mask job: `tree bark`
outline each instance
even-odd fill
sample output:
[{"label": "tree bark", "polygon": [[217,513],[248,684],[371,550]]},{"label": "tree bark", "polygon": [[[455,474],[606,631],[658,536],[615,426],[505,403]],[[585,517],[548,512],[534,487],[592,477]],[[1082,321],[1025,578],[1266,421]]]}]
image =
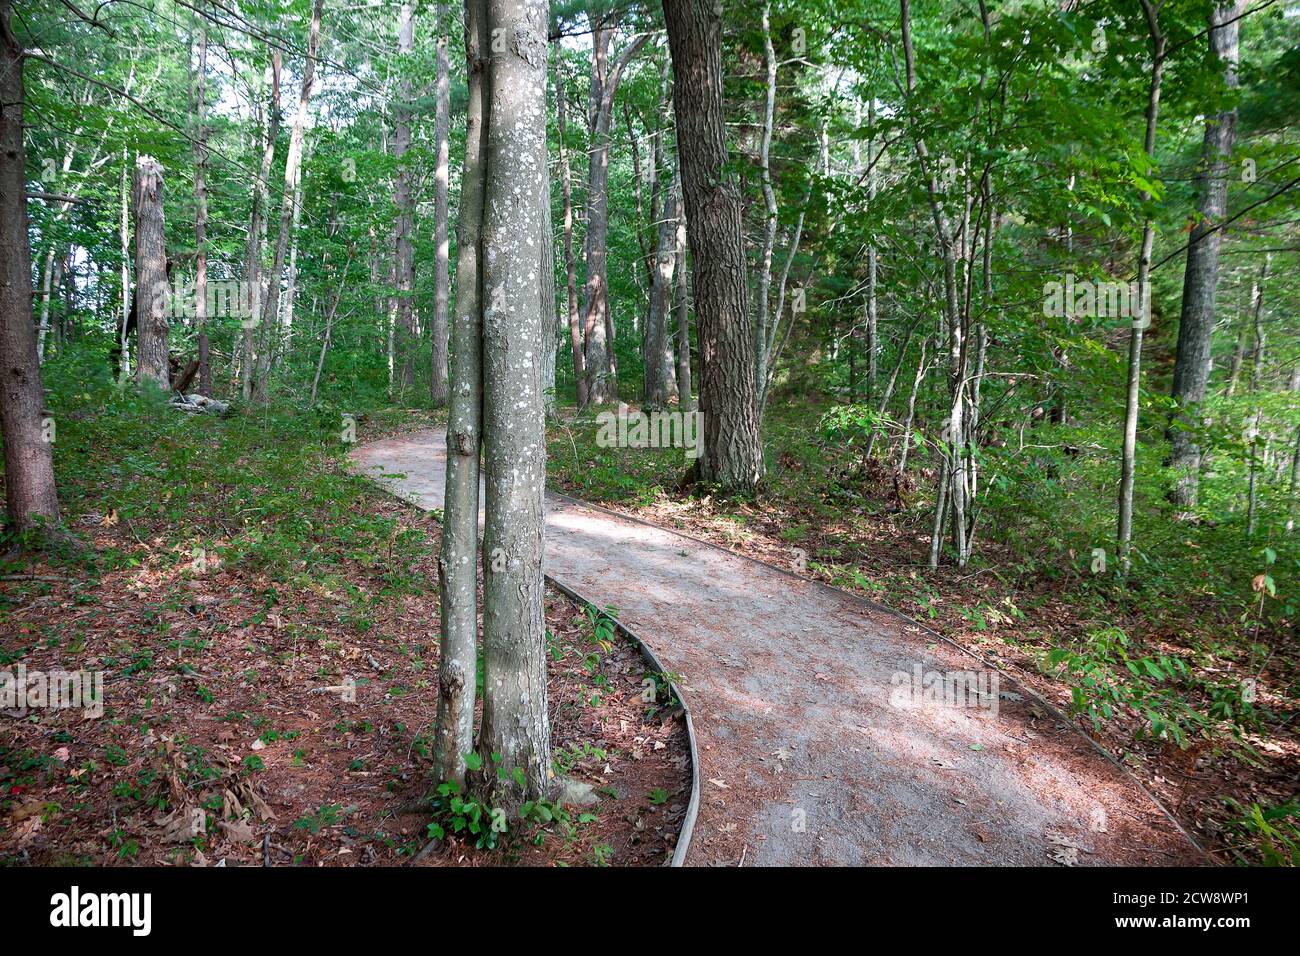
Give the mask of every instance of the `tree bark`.
[{"label": "tree bark", "polygon": [[151,381],[165,392],[169,387],[168,346],[168,292],[164,227],[162,167],[152,157],[140,156],[137,160],[133,180],[133,210],[135,230],[135,254],[137,321],[137,382]]},{"label": "tree bark", "polygon": [[[674,241],[677,264],[676,303],[677,373],[679,407],[685,411],[694,411],[696,407],[692,387],[690,334],[689,329],[689,301],[686,226],[683,202],[679,198],[674,232]],[[680,197],[680,178],[676,187]]]},{"label": "tree bark", "polygon": [[487,126],[488,154],[483,225],[483,349],[485,514],[483,639],[484,701],[478,748],[485,773],[474,777],[476,791],[495,807],[512,807],[550,794],[551,764],[545,641],[543,557],[543,503],[546,458],[543,389],[543,297],[553,285],[536,274],[544,243],[551,241],[544,229],[547,175],[545,86],[549,0],[488,0],[489,35],[493,38],[490,80],[490,120]]},{"label": "tree bark", "polygon": [[271,94],[268,110],[265,140],[261,162],[251,201],[250,225],[246,248],[247,276],[252,302],[252,315],[243,321],[242,357],[240,363],[241,395],[246,402],[252,399],[257,357],[256,341],[258,328],[263,323],[266,298],[263,285],[263,260],[261,245],[265,232],[269,210],[269,181],[280,124],[280,91],[281,55],[279,49],[271,49],[271,63],[267,71],[271,87]]},{"label": "tree bark", "polygon": [[199,393],[210,396],[212,391],[209,338],[207,328],[207,246],[206,242],[207,210],[206,172],[207,164],[206,135],[206,104],[205,99],[208,37],[207,24],[205,19],[201,27],[196,82],[195,174],[194,179],[195,215],[196,271],[195,300],[199,370]]},{"label": "tree bark", "polygon": [[323,0],[314,0],[310,24],[307,53],[297,111],[294,119],[286,161],[279,229],[263,312],[264,346],[257,358],[253,400],[264,405],[269,397],[269,380],[273,354],[278,348],[280,332],[279,312],[282,276],[284,271],[290,234],[294,217],[295,197],[298,191],[301,173],[305,122],[314,80]]},{"label": "tree bark", "polygon": [[[1127,575],[1131,568],[1133,501],[1136,465],[1136,437],[1139,411],[1142,345],[1144,329],[1150,320],[1149,277],[1154,236],[1154,224],[1149,218],[1144,226],[1140,252],[1137,285],[1140,304],[1140,319],[1132,323],[1127,380],[1117,538],[1117,550],[1122,574]],[[1159,25],[1159,7],[1148,0],[1140,0],[1148,22],[1153,52],[1146,115],[1144,149],[1150,161],[1154,162],[1156,136],[1161,88],[1166,52],[1166,38]],[[1142,203],[1149,201],[1149,195],[1141,193]]]},{"label": "tree bark", "polygon": [[698,338],[701,356],[700,407],[704,417],[704,445],[698,462],[699,476],[729,492],[751,493],[765,474],[755,395],[753,341],[746,301],[746,265],[743,245],[741,200],[735,185],[726,172],[727,149],[723,109],[721,0],[673,0],[664,9],[674,73],[674,94],[679,162],[693,274]]},{"label": "tree bark", "polygon": [[478,599],[477,589],[480,462],[482,435],[482,234],[486,178],[486,125],[489,119],[487,76],[488,37],[486,0],[466,0],[464,23],[467,85],[466,130],[458,220],[455,312],[450,330],[450,379],[443,531],[439,563],[441,610],[441,649],[438,704],[435,731],[435,775],[438,780],[464,783],[466,771],[465,755],[473,751],[477,663]]},{"label": "tree bark", "polygon": [[[1171,448],[1169,463],[1173,480],[1170,499],[1185,510],[1196,507],[1202,453],[1193,431],[1199,424],[1198,406],[1204,401],[1210,373],[1221,233],[1218,227],[1226,212],[1228,166],[1235,141],[1237,113],[1235,106],[1207,118],[1200,163],[1196,178],[1199,199],[1197,220],[1189,236],[1172,391],[1177,408],[1168,431]],[[1241,0],[1226,4],[1214,3],[1209,12],[1209,45],[1212,58],[1224,66],[1224,85],[1231,91],[1237,87],[1236,68]]]},{"label": "tree bark", "polygon": [[567,98],[561,58],[556,56],[556,102],[563,203],[564,255],[566,274],[566,315],[570,336],[571,355],[574,373],[577,405],[580,409],[587,404],[587,383],[584,371],[584,340],[576,293],[576,280],[573,247],[573,210],[570,160],[566,144],[567,122]]},{"label": "tree bark", "polygon": [[644,399],[647,407],[657,408],[665,406],[677,393],[672,340],[669,334],[669,320],[673,302],[674,274],[677,262],[677,184],[671,181],[664,193],[663,209],[659,218],[654,272],[652,279],[649,313],[646,332],[646,353]]},{"label": "tree bark", "polygon": [[778,222],[778,207],[771,179],[770,154],[775,112],[777,67],[770,26],[770,0],[764,4],[761,17],[764,45],[764,59],[766,79],[764,109],[759,153],[760,171],[766,218],[754,328],[754,348],[756,395],[761,396],[762,386],[768,379],[770,304],[773,255]]},{"label": "tree bark", "polygon": [[434,408],[445,406],[448,401],[449,246],[449,156],[450,92],[448,46],[448,29],[450,21],[450,6],[444,2],[437,5],[437,34],[435,61],[435,117],[434,132],[436,156],[434,214],[434,241],[435,245],[433,314],[430,327],[431,347],[431,402]]},{"label": "tree bark", "polygon": [[607,273],[608,195],[608,171],[611,125],[614,97],[625,67],[648,41],[648,35],[639,35],[621,52],[612,67],[607,66],[609,42],[613,29],[598,21],[593,28],[593,65],[589,119],[591,130],[585,244],[586,277],[583,311],[585,346],[584,366],[588,381],[587,400],[592,403],[603,404],[617,399],[617,384],[613,354],[612,319],[609,309]]},{"label": "tree bark", "polygon": [[411,145],[411,103],[413,96],[412,80],[404,73],[411,69],[410,58],[414,48],[414,3],[405,1],[399,9],[399,61],[404,74],[399,82],[399,104],[395,110],[395,124],[393,136],[393,156],[397,163],[397,170],[394,201],[398,211],[395,241],[395,276],[397,313],[394,336],[395,390],[401,393],[413,383],[416,338],[413,292],[415,271],[412,233],[414,202],[412,183],[414,173],[404,158]]},{"label": "tree bark", "polygon": [[3,439],[7,516],[10,529],[18,532],[59,525],[59,507],[53,469],[52,444],[47,440],[43,421],[44,394],[32,313],[31,256],[27,226],[25,190],[26,182],[23,125],[23,50],[11,27],[11,0],[0,0],[0,246],[5,252],[0,258],[0,417],[0,435]]}]

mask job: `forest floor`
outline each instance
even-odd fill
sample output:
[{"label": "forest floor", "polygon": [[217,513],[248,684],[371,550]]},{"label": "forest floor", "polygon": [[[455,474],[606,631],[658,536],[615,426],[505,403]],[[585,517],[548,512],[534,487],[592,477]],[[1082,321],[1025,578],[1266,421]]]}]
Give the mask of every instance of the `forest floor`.
[{"label": "forest floor", "polygon": [[[105,713],[96,719],[76,710],[44,709],[0,716],[0,863],[7,865],[391,865],[409,861],[427,844],[430,821],[454,831],[456,815],[431,810],[430,745],[438,658],[437,521],[348,473],[336,421],[276,413],[196,418],[121,396],[118,406],[61,421],[58,446],[63,511],[82,548],[0,566],[0,663],[6,671],[84,668],[104,672]],[[671,857],[689,793],[689,750],[683,723],[642,701],[643,661],[620,637],[603,644],[584,608],[554,591],[547,596],[550,705],[557,770],[595,787],[596,807],[548,808],[549,821],[514,822],[496,849],[478,849],[468,820],[419,863],[432,866],[549,865],[662,865]]]},{"label": "forest floor", "polygon": [[[1047,503],[1052,532],[1033,513],[991,513],[972,568],[926,569],[930,515],[911,477],[895,485],[887,469],[863,467],[852,450],[817,438],[815,412],[795,404],[774,408],[766,429],[769,479],[756,501],[728,500],[680,485],[688,464],[680,451],[597,447],[595,421],[564,417],[551,424],[549,487],[865,598],[905,614],[997,667],[1077,721],[1078,728],[1131,770],[1201,843],[1225,862],[1295,862],[1300,832],[1300,659],[1296,644],[1228,599],[1188,529],[1186,577],[1131,590],[1087,574],[1088,550],[1067,551],[1054,536],[1087,520],[1082,496],[1066,505]],[[1134,667],[1169,659],[1189,662],[1186,679],[1144,682],[1128,673]],[[1051,662],[1050,654],[1066,649],[1090,671],[1073,673]],[[1257,686],[1254,706],[1242,703],[1241,686]],[[1152,719],[1171,725],[1162,735]]]},{"label": "forest floor", "polygon": [[[1001,865],[1192,864],[1207,861],[1128,773],[1107,759],[1070,724],[936,635],[863,600],[673,532],[548,494],[546,525],[546,573],[614,612],[646,641],[669,669],[692,710],[699,748],[702,805],[686,862],[698,865]],[[436,428],[363,445],[353,453],[361,465],[397,494],[435,512],[442,504],[446,433]],[[954,706],[910,696],[906,689],[916,674],[986,675],[981,694]]]}]

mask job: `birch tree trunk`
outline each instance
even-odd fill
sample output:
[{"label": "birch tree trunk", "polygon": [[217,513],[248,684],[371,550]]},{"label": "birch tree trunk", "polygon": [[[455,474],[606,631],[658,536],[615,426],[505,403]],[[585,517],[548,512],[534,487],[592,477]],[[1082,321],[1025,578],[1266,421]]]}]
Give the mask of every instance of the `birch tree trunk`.
[{"label": "birch tree trunk", "polygon": [[36,346],[31,295],[31,254],[26,221],[26,181],[23,124],[23,49],[11,28],[11,0],[0,0],[0,250],[0,345],[0,433],[4,447],[4,474],[8,524],[12,530],[23,532],[42,526],[51,527],[59,523],[59,507],[54,476],[51,442],[47,440],[43,421],[44,393]]},{"label": "birch tree trunk", "polygon": [[[1142,344],[1144,330],[1150,321],[1149,277],[1154,236],[1154,223],[1148,219],[1144,225],[1138,269],[1137,286],[1140,299],[1139,318],[1132,323],[1127,379],[1117,540],[1117,550],[1122,574],[1127,575],[1131,568],[1133,502],[1136,462],[1136,438],[1139,410]],[[1161,87],[1166,51],[1166,39],[1159,25],[1159,7],[1148,0],[1140,0],[1148,22],[1153,52],[1146,116],[1144,148],[1149,160],[1154,163],[1154,156]],[[1141,198],[1143,203],[1149,201],[1150,196],[1143,191]]]},{"label": "birch tree trunk", "polygon": [[269,381],[272,355],[277,350],[280,333],[280,309],[281,283],[294,216],[295,197],[300,184],[305,122],[314,80],[323,0],[314,0],[309,30],[308,47],[297,111],[294,119],[286,161],[279,229],[268,286],[266,304],[263,310],[265,345],[257,359],[253,399],[259,404],[265,404],[269,397]]},{"label": "birch tree trunk", "polygon": [[778,208],[771,180],[770,153],[775,110],[777,69],[776,58],[771,36],[770,1],[764,4],[761,19],[764,44],[764,59],[766,79],[765,100],[759,158],[766,219],[754,327],[754,347],[756,396],[761,395],[762,385],[768,378],[768,350],[770,315],[770,296],[773,256],[778,220]]},{"label": "birch tree trunk", "polygon": [[135,259],[137,322],[137,383],[152,382],[164,391],[169,390],[168,343],[168,295],[164,225],[162,166],[155,160],[146,156],[139,156],[135,167],[132,192],[135,233]]},{"label": "birch tree trunk", "polygon": [[439,695],[435,729],[435,776],[439,781],[465,782],[465,755],[473,751],[478,621],[478,542],[480,463],[482,436],[482,225],[485,199],[486,129],[490,110],[487,89],[488,41],[486,0],[465,0],[466,73],[468,88],[465,147],[459,203],[455,311],[450,330],[450,379],[443,531],[439,562],[441,613],[441,655],[439,667]]},{"label": "birch tree trunk", "polygon": [[699,405],[704,417],[704,444],[698,463],[699,476],[729,492],[752,493],[764,475],[764,464],[755,397],[753,339],[746,302],[746,264],[743,246],[741,200],[735,185],[726,171],[727,150],[723,103],[721,4],[715,0],[673,0],[664,10],[675,78],[674,91],[679,163],[692,265],[701,367]]},{"label": "birch tree trunk", "polygon": [[485,694],[478,748],[486,772],[474,778],[477,792],[493,805],[512,807],[550,793],[551,764],[545,641],[543,558],[543,503],[546,455],[543,393],[543,297],[553,284],[536,275],[544,244],[551,240],[544,232],[547,174],[545,81],[548,47],[549,0],[488,0],[488,24],[493,43],[490,78],[490,120],[487,126],[488,153],[483,226],[483,354],[485,502],[483,656]]},{"label": "birch tree trunk", "polygon": [[1250,382],[1250,393],[1256,404],[1251,420],[1248,475],[1248,508],[1246,536],[1252,539],[1257,528],[1258,516],[1258,487],[1261,464],[1267,448],[1266,439],[1262,432],[1262,414],[1258,394],[1261,387],[1265,345],[1265,334],[1263,324],[1263,308],[1265,287],[1268,277],[1271,257],[1267,253],[1254,289],[1254,308],[1253,321],[1254,341]]},{"label": "birch tree trunk", "polygon": [[[1196,507],[1202,453],[1192,430],[1198,426],[1200,403],[1204,401],[1210,373],[1221,233],[1218,225],[1226,213],[1228,168],[1235,140],[1237,113],[1235,107],[1207,117],[1200,164],[1196,177],[1199,199],[1197,220],[1190,235],[1186,261],[1172,395],[1178,407],[1169,429],[1173,484],[1169,498],[1184,510]],[[1237,87],[1238,20],[1244,3],[1237,0],[1229,4],[1214,3],[1209,12],[1209,42],[1211,57],[1224,67],[1224,85],[1230,90]]]},{"label": "birch tree trunk", "polygon": [[448,30],[450,22],[449,4],[439,3],[437,7],[437,34],[435,61],[435,117],[434,132],[436,156],[434,214],[434,240],[435,246],[433,315],[430,328],[431,344],[431,403],[436,409],[448,403],[449,242],[449,156],[450,92],[448,46]]}]

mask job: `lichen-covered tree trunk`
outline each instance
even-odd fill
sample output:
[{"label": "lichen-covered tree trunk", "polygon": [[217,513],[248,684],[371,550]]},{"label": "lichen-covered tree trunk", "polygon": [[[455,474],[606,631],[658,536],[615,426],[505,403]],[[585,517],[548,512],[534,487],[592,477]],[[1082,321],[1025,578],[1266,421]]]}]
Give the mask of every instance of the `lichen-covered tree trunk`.
[{"label": "lichen-covered tree trunk", "polygon": [[538,275],[542,244],[551,240],[544,231],[547,177],[545,77],[548,51],[548,0],[488,0],[489,37],[499,38],[491,54],[487,176],[483,225],[483,347],[485,515],[483,640],[484,700],[478,747],[484,771],[472,777],[476,792],[495,807],[510,807],[550,793],[551,767],[545,641],[543,555],[543,502],[546,458],[543,392],[543,298],[553,283]]},{"label": "lichen-covered tree trunk", "polygon": [[478,623],[478,546],[480,465],[482,434],[482,237],[486,156],[486,126],[489,110],[486,70],[488,47],[486,0],[466,0],[464,21],[467,84],[466,131],[458,220],[455,310],[450,329],[449,402],[443,528],[439,565],[441,609],[441,655],[439,669],[439,695],[435,729],[435,776],[442,781],[464,782],[466,770],[465,755],[473,751]]},{"label": "lichen-covered tree trunk", "polygon": [[137,318],[137,382],[151,381],[163,390],[169,389],[168,346],[168,305],[163,200],[163,173],[161,165],[151,157],[139,156],[134,170],[132,191],[135,234],[135,259]]},{"label": "lichen-covered tree trunk", "polygon": [[646,348],[644,400],[648,407],[664,407],[677,392],[672,339],[669,333],[669,318],[673,302],[674,275],[677,262],[676,234],[677,230],[677,191],[675,183],[670,183],[664,191],[663,209],[659,218],[655,262],[650,295],[650,306],[646,334]]},{"label": "lichen-covered tree trunk", "polygon": [[0,246],[5,252],[0,258],[0,433],[4,446],[4,471],[8,523],[12,530],[27,531],[39,525],[54,526],[59,522],[59,508],[53,468],[52,449],[43,424],[44,394],[33,320],[31,289],[31,256],[25,209],[25,152],[23,128],[23,50],[11,28],[11,0],[0,0]]},{"label": "lichen-covered tree trunk", "polygon": [[[1205,398],[1210,372],[1221,232],[1219,225],[1226,212],[1228,168],[1235,140],[1237,114],[1235,106],[1207,118],[1200,163],[1196,176],[1199,197],[1198,217],[1190,235],[1184,277],[1172,396],[1178,408],[1169,430],[1173,484],[1169,498],[1181,508],[1195,508],[1198,496],[1201,449],[1194,433],[1199,415],[1196,409]],[[1209,13],[1209,44],[1212,59],[1223,65],[1225,87],[1237,87],[1236,68],[1241,0],[1227,4],[1215,3]]]},{"label": "lichen-covered tree trunk", "polygon": [[746,301],[746,265],[743,246],[741,200],[735,184],[726,172],[727,147],[723,110],[721,3],[717,0],[675,0],[664,7],[674,74],[674,95],[680,175],[686,211],[700,357],[700,408],[704,417],[704,444],[698,464],[700,477],[729,491],[751,492],[763,477],[764,465],[755,398],[753,341]]},{"label": "lichen-covered tree trunk", "polygon": [[446,406],[448,399],[449,275],[449,158],[450,96],[448,48],[448,29],[450,22],[450,7],[443,2],[437,5],[437,35],[435,59],[435,122],[434,126],[435,154],[434,241],[435,245],[433,314],[430,325],[431,347],[431,402],[434,407]]}]

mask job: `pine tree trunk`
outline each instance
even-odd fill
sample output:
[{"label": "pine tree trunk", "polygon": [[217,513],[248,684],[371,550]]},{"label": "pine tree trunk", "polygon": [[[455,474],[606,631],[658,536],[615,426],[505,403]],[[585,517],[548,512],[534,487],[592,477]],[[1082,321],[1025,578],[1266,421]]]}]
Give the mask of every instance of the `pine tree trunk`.
[{"label": "pine tree trunk", "polygon": [[490,112],[483,234],[483,351],[485,512],[483,641],[484,701],[478,747],[485,773],[474,778],[476,791],[494,807],[512,807],[550,793],[551,764],[545,641],[543,557],[543,504],[546,454],[544,420],[542,298],[553,286],[536,272],[548,236],[544,232],[547,174],[545,83],[548,48],[548,0],[488,0],[489,36],[502,39],[503,50],[494,46],[490,74]]},{"label": "pine tree trunk", "polygon": [[4,447],[4,475],[9,529],[21,532],[41,526],[52,527],[59,523],[59,508],[53,468],[52,445],[46,436],[43,420],[44,393],[34,330],[31,289],[31,255],[27,228],[25,189],[26,183],[23,123],[23,50],[11,28],[11,0],[0,0],[0,246],[5,253],[0,259],[0,433]]},{"label": "pine tree trunk", "polygon": [[133,211],[135,231],[135,256],[137,319],[137,381],[141,383],[149,381],[164,391],[169,390],[168,341],[168,292],[164,227],[162,167],[150,157],[142,156],[137,159],[133,180]]},{"label": "pine tree trunk", "polygon": [[674,91],[680,175],[686,212],[701,363],[699,405],[704,417],[704,444],[698,463],[700,477],[730,492],[750,493],[763,478],[764,466],[755,395],[753,340],[746,300],[746,264],[743,246],[741,199],[734,183],[726,173],[727,150],[723,106],[721,3],[716,0],[676,0],[664,7],[674,74]]},{"label": "pine tree trunk", "polygon": [[465,147],[458,218],[455,313],[450,328],[450,379],[443,528],[439,565],[441,612],[441,655],[439,667],[439,695],[435,731],[435,776],[439,781],[465,782],[465,755],[473,751],[478,621],[478,545],[480,462],[482,438],[482,224],[485,200],[486,130],[489,114],[487,66],[489,53],[486,0],[465,0],[466,73],[468,88]]},{"label": "pine tree trunk", "polygon": [[[1199,425],[1199,406],[1204,400],[1210,374],[1220,245],[1222,236],[1219,225],[1226,212],[1228,168],[1235,141],[1237,114],[1235,107],[1208,117],[1196,180],[1199,197],[1198,217],[1190,235],[1184,277],[1172,396],[1178,408],[1169,430],[1171,449],[1169,464],[1174,482],[1170,495],[1172,502],[1185,509],[1196,507],[1202,453],[1192,430]],[[1209,44],[1212,59],[1224,66],[1224,85],[1231,90],[1237,87],[1238,20],[1243,4],[1238,0],[1229,4],[1214,3],[1209,13]]]},{"label": "pine tree trunk", "polygon": [[434,240],[435,246],[433,315],[430,329],[431,343],[431,402],[434,408],[445,406],[448,400],[449,274],[449,160],[450,92],[448,46],[448,30],[450,23],[450,9],[447,3],[439,3],[437,7],[437,32],[435,67],[435,124],[434,133],[436,154],[434,216]]}]

